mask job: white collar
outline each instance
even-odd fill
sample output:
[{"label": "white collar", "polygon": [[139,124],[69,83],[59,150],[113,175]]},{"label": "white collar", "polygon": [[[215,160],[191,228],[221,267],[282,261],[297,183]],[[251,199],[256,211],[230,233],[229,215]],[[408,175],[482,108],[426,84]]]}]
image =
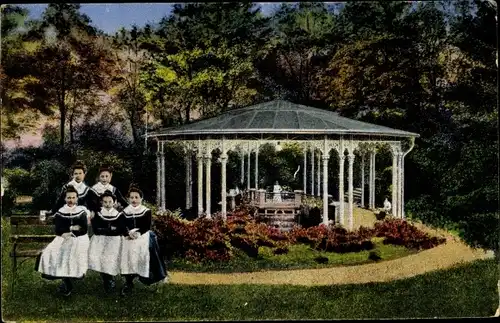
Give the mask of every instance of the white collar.
[{"label": "white collar", "polygon": [[107,185],[103,185],[101,182],[97,182],[92,188],[93,189],[99,194],[103,194],[106,190],[110,190],[112,193],[114,188],[109,182]]},{"label": "white collar", "polygon": [[68,185],[72,186],[77,190],[78,194],[79,195],[80,195],[84,193],[87,187],[87,186],[83,181],[79,183],[77,183],[74,179],[67,184]]},{"label": "white collar", "polygon": [[129,215],[135,215],[144,213],[146,210],[150,210],[147,208],[143,205],[142,204],[136,207],[134,207],[130,204],[122,211],[125,213]]},{"label": "white collar", "polygon": [[72,206],[74,207],[69,207],[66,203],[64,206],[59,209],[59,211],[60,213],[72,215],[82,213],[80,212],[84,211],[88,214],[88,210],[83,206],[77,205]]},{"label": "white collar", "polygon": [[103,207],[100,208],[102,209],[98,213],[101,217],[102,218],[106,220],[113,220],[117,218],[118,218],[119,212],[114,208],[109,209],[109,211]]}]

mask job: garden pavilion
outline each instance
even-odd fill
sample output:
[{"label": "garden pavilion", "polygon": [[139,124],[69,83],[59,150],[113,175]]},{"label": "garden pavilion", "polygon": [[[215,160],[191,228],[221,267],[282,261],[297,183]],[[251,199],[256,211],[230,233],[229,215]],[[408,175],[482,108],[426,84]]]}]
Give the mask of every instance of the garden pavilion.
[{"label": "garden pavilion", "polygon": [[[159,208],[165,210],[165,168],[164,145],[169,142],[176,142],[182,145],[186,159],[186,209],[192,208],[192,155],[196,154],[197,166],[198,204],[198,214],[210,215],[212,151],[220,150],[221,174],[221,201],[227,201],[226,168],[229,151],[237,152],[241,158],[241,179],[245,177],[245,157],[247,157],[247,189],[250,190],[251,154],[255,153],[254,163],[255,181],[253,189],[258,190],[258,164],[259,148],[265,144],[273,144],[279,146],[288,143],[297,143],[303,150],[303,193],[315,194],[323,198],[323,223],[328,224],[328,161],[332,150],[339,155],[339,198],[338,203],[340,215],[336,222],[345,227],[345,216],[347,216],[347,228],[353,229],[353,166],[355,158],[354,151],[361,155],[362,188],[364,185],[365,155],[369,162],[369,187],[368,208],[375,209],[375,159],[377,150],[384,146],[389,147],[392,154],[392,213],[395,217],[404,218],[404,180],[404,158],[413,148],[415,138],[418,134],[358,121],[343,117],[334,112],[292,103],[281,100],[275,100],[225,112],[217,116],[177,127],[162,129],[148,134],[146,138],[154,138],[157,143],[157,201]],[[348,169],[348,183],[347,214],[345,214],[344,183],[345,165]],[[310,155],[311,179],[309,188],[307,175],[308,155]],[[205,173],[205,210],[203,206],[203,173]],[[221,203],[223,218],[227,215],[226,203]],[[360,203],[364,206],[364,188]],[[316,186],[314,183],[316,169]]]}]

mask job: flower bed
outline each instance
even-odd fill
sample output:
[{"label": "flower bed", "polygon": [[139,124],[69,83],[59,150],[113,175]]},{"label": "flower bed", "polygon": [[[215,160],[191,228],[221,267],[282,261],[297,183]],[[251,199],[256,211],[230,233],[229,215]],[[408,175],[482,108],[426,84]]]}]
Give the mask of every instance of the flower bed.
[{"label": "flower bed", "polygon": [[376,223],[375,224],[374,232],[377,237],[385,237],[384,242],[386,244],[402,245],[410,249],[422,250],[423,249],[429,249],[445,242],[447,239],[440,237],[433,237],[419,229],[415,226],[401,219],[390,218]]},{"label": "flower bed", "polygon": [[322,224],[321,225],[305,229],[300,227],[294,227],[290,233],[290,239],[294,242],[307,244],[313,249],[322,251],[343,253],[360,251],[373,249],[374,245],[371,241],[372,236],[371,232],[364,228],[361,230],[350,232],[343,228],[337,227],[329,228]]},{"label": "flower bed", "polygon": [[444,238],[433,237],[405,221],[397,219],[387,219],[376,223],[373,229],[362,227],[355,231],[350,232],[343,228],[338,226],[330,228],[324,225],[305,228],[296,225],[290,232],[283,233],[262,223],[258,223],[249,215],[250,209],[242,207],[229,214],[225,222],[219,214],[215,214],[212,219],[200,218],[193,221],[188,221],[181,218],[178,212],[167,212],[156,215],[154,229],[158,236],[160,245],[169,259],[176,258],[183,258],[190,262],[196,263],[207,262],[221,262],[230,260],[234,256],[235,249],[239,249],[252,258],[258,258],[260,246],[272,248],[274,254],[286,254],[292,244],[304,244],[317,251],[341,253],[356,252],[373,249],[375,244],[371,241],[375,237],[384,237],[384,244],[400,245],[410,249],[418,250],[431,248],[445,242]]}]

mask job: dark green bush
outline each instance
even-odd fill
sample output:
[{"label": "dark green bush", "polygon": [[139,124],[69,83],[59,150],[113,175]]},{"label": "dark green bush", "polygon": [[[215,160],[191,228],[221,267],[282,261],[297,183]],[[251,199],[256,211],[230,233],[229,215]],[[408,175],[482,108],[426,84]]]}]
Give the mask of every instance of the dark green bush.
[{"label": "dark green bush", "polygon": [[5,168],[3,171],[4,180],[8,183],[5,187],[6,191],[9,191],[10,195],[15,197],[23,195],[31,195],[32,187],[33,186],[31,177],[30,172],[22,168],[16,167],[17,168],[9,169]]},{"label": "dark green bush", "polygon": [[70,172],[67,166],[56,160],[43,160],[34,164],[34,165],[31,171],[32,184],[33,182],[32,193],[33,201],[32,205],[35,210],[46,210],[51,209],[61,191],[61,186],[70,180]]},{"label": "dark green bush", "polygon": [[381,256],[381,254],[379,250],[373,250],[369,252],[368,259],[375,261],[378,261],[382,259]]},{"label": "dark green bush", "polygon": [[499,217],[498,213],[488,213],[484,214],[473,214],[466,220],[459,222],[460,236],[470,245],[477,248],[490,249],[496,251],[497,255],[500,249],[499,232]]}]

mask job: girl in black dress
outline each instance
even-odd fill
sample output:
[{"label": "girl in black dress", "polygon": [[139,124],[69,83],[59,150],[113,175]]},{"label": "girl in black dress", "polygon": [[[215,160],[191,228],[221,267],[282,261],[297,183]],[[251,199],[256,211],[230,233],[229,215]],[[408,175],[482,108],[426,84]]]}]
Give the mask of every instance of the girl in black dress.
[{"label": "girl in black dress", "polygon": [[102,194],[107,190],[112,192],[116,198],[114,207],[120,211],[128,205],[127,201],[116,187],[110,184],[113,175],[111,167],[101,166],[99,170],[98,181],[92,188],[93,192],[99,197]]},{"label": "girl in black dress", "polygon": [[84,181],[87,170],[86,166],[80,161],[78,161],[73,164],[71,169],[73,178],[70,182],[66,183],[62,188],[61,192],[54,206],[49,214],[55,214],[65,203],[65,194],[66,190],[70,185],[76,189],[78,195],[77,198],[77,204],[80,206],[85,206],[89,210],[94,212],[98,205],[99,201],[96,199],[95,195],[90,192],[90,187],[86,185]]},{"label": "girl in black dress", "polygon": [[89,257],[89,269],[100,272],[102,277],[105,291],[109,293],[115,288],[115,282],[114,277],[120,273],[120,254],[123,240],[124,224],[123,217],[113,206],[117,199],[111,191],[107,190],[100,196],[102,204],[101,208],[92,219],[91,222],[94,235],[90,238]]},{"label": "girl in black dress", "polygon": [[124,218],[125,228],[120,261],[121,274],[125,277],[126,282],[122,290],[122,295],[125,295],[131,291],[133,287],[133,281],[138,275],[141,282],[148,285],[164,280],[167,275],[166,268],[163,258],[160,253],[156,235],[151,231],[152,223],[152,219],[151,210],[142,205],[143,193],[138,187],[131,186],[128,193],[129,205],[121,212]]},{"label": "girl in black dress", "polygon": [[68,186],[64,193],[66,204],[57,210],[54,216],[54,221],[56,237],[42,252],[36,262],[36,270],[42,273],[42,277],[51,280],[62,279],[63,281],[59,288],[59,292],[65,296],[69,296],[73,288],[72,279],[79,278],[83,278],[88,268],[88,258],[89,238],[87,233],[89,210],[83,206],[77,205],[78,191],[72,186]]}]

